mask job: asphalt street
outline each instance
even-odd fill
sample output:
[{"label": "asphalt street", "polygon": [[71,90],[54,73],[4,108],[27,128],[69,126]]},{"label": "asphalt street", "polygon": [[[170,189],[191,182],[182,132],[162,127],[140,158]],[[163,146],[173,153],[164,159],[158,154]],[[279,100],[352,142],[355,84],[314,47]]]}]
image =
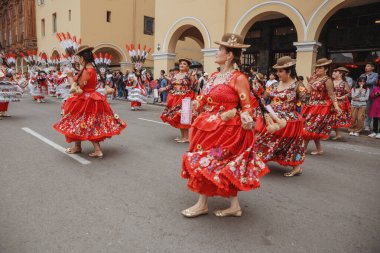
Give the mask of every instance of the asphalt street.
[{"label": "asphalt street", "polygon": [[198,196],[186,189],[186,181],[180,178],[181,156],[186,150],[188,144],[177,144],[173,140],[178,134],[176,129],[162,123],[159,117],[163,107],[144,104],[142,111],[131,112],[126,101],[111,101],[112,108],[129,124],[122,134],[102,143],[104,159],[92,159],[87,156],[92,150],[91,143],[84,143],[84,152],[75,159],[61,152],[62,147],[67,147],[64,137],[51,127],[59,119],[60,102],[51,97],[46,104],[33,103],[28,95],[21,102],[10,104],[9,113],[14,116],[0,121],[0,253],[62,253],[171,252],[284,252],[299,253],[340,252],[351,253],[366,252],[371,253],[380,252],[380,140],[364,137],[350,137],[344,132],[344,139],[338,142],[328,141],[322,142],[325,152],[323,156],[307,156],[303,167],[304,175],[292,178],[285,178],[281,175],[289,169],[270,163],[271,172],[261,180],[262,186],[259,190],[239,194],[244,216],[240,218],[216,218],[211,211],[229,206],[228,201],[222,198],[211,198],[209,206],[210,214],[193,219],[184,218],[179,211],[193,205]]}]

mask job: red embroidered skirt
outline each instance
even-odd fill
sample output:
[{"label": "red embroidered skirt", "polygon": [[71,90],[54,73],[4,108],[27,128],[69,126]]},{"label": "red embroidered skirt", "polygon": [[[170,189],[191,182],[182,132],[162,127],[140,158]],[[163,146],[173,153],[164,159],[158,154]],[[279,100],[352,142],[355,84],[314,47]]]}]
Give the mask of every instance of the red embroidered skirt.
[{"label": "red embroidered skirt", "polygon": [[79,95],[75,95],[67,99],[64,105],[64,114],[60,120],[60,121],[53,125],[54,128],[65,136],[67,142],[78,141],[90,141],[99,142],[118,134],[128,125],[125,122],[115,117],[113,112],[105,97],[99,93],[95,92],[91,92],[87,93],[83,93]]},{"label": "red embroidered skirt", "polygon": [[[163,112],[161,116],[162,121],[168,123],[172,126],[176,128],[183,129],[188,129],[192,126],[190,125],[184,125],[180,123],[181,117],[182,101],[183,99],[188,97],[192,99],[192,101],[195,97],[195,93],[192,91],[190,91],[183,95],[169,93],[167,99],[167,105]],[[193,115],[193,119],[195,119],[195,115]]]},{"label": "red embroidered skirt", "polygon": [[342,112],[341,114],[337,114],[335,111],[333,112],[334,122],[332,126],[333,129],[340,128],[345,128],[350,127],[352,123],[351,112],[351,106],[349,101],[347,97],[346,96],[345,100],[341,101],[338,100],[339,106],[341,108]]},{"label": "red embroidered skirt", "polygon": [[304,120],[300,115],[298,120],[288,121],[286,127],[273,133],[269,133],[264,125],[263,118],[259,118],[256,123],[255,129],[256,133],[256,137],[255,148],[257,154],[264,162],[272,161],[276,162],[283,166],[296,166],[302,164],[304,161],[305,156],[304,152],[303,143],[304,142],[303,135]]},{"label": "red embroidered skirt", "polygon": [[[202,124],[206,117],[201,114],[193,124],[190,133],[190,151],[183,155],[183,159],[181,177],[188,179],[188,188],[197,193],[209,196],[220,196],[227,197],[236,196],[238,191],[248,191],[260,187],[259,178],[270,172],[268,168],[262,160],[258,157],[253,149],[254,141],[254,130],[244,130],[240,124],[230,124],[219,121],[212,124],[215,127],[207,128],[208,124]],[[237,122],[236,118],[229,121],[231,122]]]},{"label": "red embroidered skirt", "polygon": [[304,105],[302,108],[302,115],[305,121],[304,125],[303,138],[306,140],[314,140],[319,139],[328,138],[334,121],[332,105]]}]

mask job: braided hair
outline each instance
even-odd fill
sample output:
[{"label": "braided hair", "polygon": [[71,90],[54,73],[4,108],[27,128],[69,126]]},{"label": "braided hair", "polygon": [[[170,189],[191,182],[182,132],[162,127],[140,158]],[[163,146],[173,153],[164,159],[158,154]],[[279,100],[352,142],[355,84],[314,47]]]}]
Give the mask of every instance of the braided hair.
[{"label": "braided hair", "polygon": [[225,47],[227,53],[232,52],[232,53],[234,57],[232,61],[232,64],[236,64],[238,66],[239,70],[243,70],[242,67],[241,59],[239,58],[241,58],[242,50],[241,48],[235,48]]},{"label": "braided hair", "polygon": [[77,79],[79,82],[79,80],[83,73],[86,68],[86,65],[89,63],[91,63],[94,68],[99,76],[105,88],[106,84],[106,81],[101,74],[101,73],[98,67],[94,62],[94,58],[93,55],[92,50],[88,49],[88,50],[83,51],[78,54],[79,56],[83,57],[85,64],[84,62],[84,67],[79,74]]}]

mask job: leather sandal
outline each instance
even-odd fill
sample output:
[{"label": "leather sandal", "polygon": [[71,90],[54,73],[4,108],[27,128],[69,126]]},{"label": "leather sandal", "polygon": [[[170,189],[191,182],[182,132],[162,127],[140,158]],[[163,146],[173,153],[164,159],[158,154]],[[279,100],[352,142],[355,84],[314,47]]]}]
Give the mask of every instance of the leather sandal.
[{"label": "leather sandal", "polygon": [[289,172],[284,173],[283,176],[286,177],[300,176],[303,172],[302,169],[300,169],[297,171],[293,170]]},{"label": "leather sandal", "polygon": [[73,154],[80,153],[83,151],[81,149],[74,151],[73,149],[75,148],[68,148],[64,151],[68,154]]},{"label": "leather sandal", "polygon": [[242,213],[242,210],[241,209],[234,211],[218,210],[214,212],[215,216],[220,217],[241,217]]},{"label": "leather sandal", "polygon": [[330,140],[336,141],[341,139],[343,137],[341,136],[337,136],[335,137]]},{"label": "leather sandal", "polygon": [[90,157],[102,159],[103,157],[103,153],[97,154],[95,153],[97,152],[92,152],[94,153],[90,153],[89,156]]},{"label": "leather sandal", "polygon": [[309,154],[314,155],[321,155],[325,152],[321,151],[313,151]]},{"label": "leather sandal", "polygon": [[186,209],[181,212],[185,217],[190,218],[199,217],[197,216],[208,214],[208,208],[198,210],[194,211],[191,211],[190,208],[188,209]]}]

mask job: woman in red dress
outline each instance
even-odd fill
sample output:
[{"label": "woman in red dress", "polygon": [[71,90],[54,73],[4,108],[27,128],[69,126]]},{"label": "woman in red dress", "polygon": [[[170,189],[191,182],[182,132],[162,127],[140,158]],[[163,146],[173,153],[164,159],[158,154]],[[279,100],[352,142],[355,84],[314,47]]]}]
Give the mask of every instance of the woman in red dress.
[{"label": "woman in red dress", "polygon": [[308,92],[302,82],[297,81],[297,75],[295,69],[296,60],[292,59],[288,56],[278,58],[277,64],[272,68],[277,69],[277,74],[280,80],[269,86],[263,96],[265,100],[270,99],[270,104],[274,111],[280,119],[284,119],[287,123],[285,127],[272,133],[268,132],[262,118],[259,118],[255,127],[256,133],[256,139],[255,146],[258,156],[266,162],[270,161],[274,161],[283,166],[292,166],[293,170],[284,174],[284,176],[289,177],[302,174],[302,170],[300,166],[304,161],[303,136],[303,128],[304,120],[301,115],[297,112],[297,103],[301,101],[305,101]]},{"label": "woman in red dress", "polygon": [[191,98],[192,101],[195,97],[195,94],[192,87],[196,84],[196,79],[192,75],[190,76],[188,72],[191,61],[187,59],[179,59],[179,72],[169,81],[169,85],[165,87],[159,89],[159,92],[169,91],[167,99],[167,105],[163,112],[161,116],[162,121],[168,123],[172,126],[179,129],[182,135],[174,140],[181,143],[189,142],[189,130],[192,125],[187,125],[181,124],[181,118],[182,100],[185,98]]},{"label": "woman in red dress", "polygon": [[[1,85],[0,88],[0,119],[2,119],[2,117],[9,117],[9,115],[7,114],[9,103],[9,101],[6,101],[5,98],[4,99],[2,95],[3,91]],[[2,67],[0,63],[0,81],[2,81],[5,77],[5,71],[3,71],[1,67]],[[1,57],[0,60],[1,62]]]},{"label": "woman in red dress", "polygon": [[243,39],[240,35],[232,34],[225,34],[220,42],[215,43],[220,45],[215,62],[220,65],[222,71],[212,74],[201,93],[194,102],[194,109],[200,113],[193,123],[191,129],[190,144],[189,151],[183,155],[183,162],[181,176],[188,179],[188,188],[199,194],[198,202],[193,206],[181,212],[185,217],[194,217],[208,213],[208,197],[219,196],[230,198],[231,204],[229,208],[214,212],[216,216],[241,216],[242,212],[237,195],[239,191],[248,191],[260,187],[259,178],[269,172],[265,164],[256,154],[253,149],[254,141],[253,121],[251,116],[252,110],[249,97],[250,91],[249,82],[246,76],[239,71],[234,69],[234,63],[239,64],[242,49],[250,46],[243,44]]},{"label": "woman in red dress", "polygon": [[126,127],[126,123],[119,119],[118,115],[114,114],[104,95],[96,92],[97,78],[97,73],[93,66],[94,61],[92,51],[93,47],[84,46],[80,46],[78,52],[76,53],[79,57],[79,61],[81,68],[78,75],[73,78],[72,71],[67,74],[69,81],[72,85],[71,91],[76,93],[67,99],[64,106],[64,114],[60,120],[53,127],[59,132],[65,135],[67,142],[75,142],[75,146],[70,148],[66,149],[67,153],[72,154],[81,152],[81,141],[91,141],[94,147],[94,152],[89,154],[90,157],[104,158],[100,146],[100,142],[115,135],[117,135]]},{"label": "woman in red dress", "polygon": [[333,83],[327,74],[328,70],[328,66],[333,62],[325,58],[317,60],[315,67],[315,72],[313,76],[307,77],[308,83],[306,86],[310,91],[310,97],[307,102],[302,108],[302,114],[305,120],[304,128],[305,150],[306,151],[310,140],[314,140],[317,150],[310,153],[313,155],[319,155],[324,154],[321,145],[321,139],[328,138],[333,124],[334,116],[334,108],[339,115],[341,112],[336,97],[335,98]]},{"label": "woman in red dress", "polygon": [[340,67],[335,69],[332,75],[334,87],[334,92],[340,108],[341,108],[342,112],[341,114],[334,112],[334,123],[332,128],[336,133],[335,137],[331,140],[339,140],[341,137],[339,130],[341,128],[347,128],[351,126],[351,107],[350,103],[349,98],[351,92],[348,84],[346,80],[345,75],[350,71],[344,67]]},{"label": "woman in red dress", "polygon": [[41,70],[38,71],[37,80],[39,92],[39,96],[37,96],[37,103],[45,103],[46,101],[44,100],[46,95],[48,95],[48,90],[47,75],[45,71]]}]

